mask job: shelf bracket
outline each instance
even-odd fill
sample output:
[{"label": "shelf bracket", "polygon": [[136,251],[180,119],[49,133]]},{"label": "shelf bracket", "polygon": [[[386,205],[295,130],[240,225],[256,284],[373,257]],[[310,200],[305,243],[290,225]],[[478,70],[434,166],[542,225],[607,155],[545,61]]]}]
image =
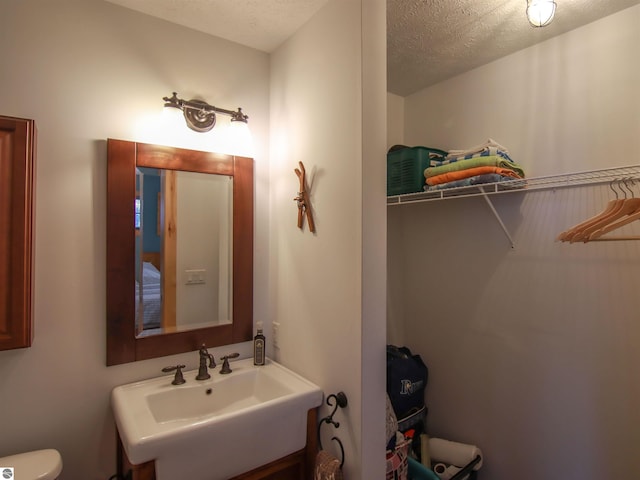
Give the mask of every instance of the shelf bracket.
[{"label": "shelf bracket", "polygon": [[509,241],[512,249],[515,248],[514,242],[509,232],[501,218],[495,208],[489,197],[483,188],[484,187],[478,187],[482,195],[495,217]]}]

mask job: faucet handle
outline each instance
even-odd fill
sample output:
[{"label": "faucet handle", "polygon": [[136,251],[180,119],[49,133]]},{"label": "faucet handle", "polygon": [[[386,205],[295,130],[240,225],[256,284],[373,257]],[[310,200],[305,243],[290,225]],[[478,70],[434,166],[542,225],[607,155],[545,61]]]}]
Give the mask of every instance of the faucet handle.
[{"label": "faucet handle", "polygon": [[186,382],[184,378],[182,373],[182,369],[185,368],[185,365],[175,365],[177,366],[173,366],[163,367],[162,372],[166,373],[171,372],[175,370],[175,374],[174,379],[171,383],[173,384],[171,385],[178,385],[183,384]]},{"label": "faucet handle", "polygon": [[230,368],[229,361],[230,358],[235,358],[239,357],[239,353],[235,352],[235,353],[230,354],[220,357],[220,360],[223,360],[223,364],[221,370],[220,369],[220,374],[228,374],[232,372]]}]

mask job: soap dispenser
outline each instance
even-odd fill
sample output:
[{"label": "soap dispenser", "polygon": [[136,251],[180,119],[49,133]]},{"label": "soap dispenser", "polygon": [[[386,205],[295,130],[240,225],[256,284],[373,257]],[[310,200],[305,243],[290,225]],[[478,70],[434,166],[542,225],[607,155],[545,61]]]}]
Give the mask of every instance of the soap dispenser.
[{"label": "soap dispenser", "polygon": [[263,334],[262,322],[257,322],[257,332],[254,338],[254,365],[265,365],[265,338]]}]

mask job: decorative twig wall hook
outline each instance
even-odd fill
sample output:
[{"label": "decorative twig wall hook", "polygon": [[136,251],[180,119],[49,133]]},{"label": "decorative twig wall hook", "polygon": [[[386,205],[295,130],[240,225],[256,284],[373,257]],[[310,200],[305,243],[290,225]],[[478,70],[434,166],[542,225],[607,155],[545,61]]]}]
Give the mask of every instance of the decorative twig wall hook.
[{"label": "decorative twig wall hook", "polygon": [[299,167],[294,170],[299,179],[299,189],[298,194],[293,200],[297,202],[298,210],[297,224],[298,228],[302,229],[304,216],[306,216],[308,225],[310,232],[315,233],[315,226],[313,218],[311,205],[308,192],[306,186],[306,172],[303,163],[298,161]]}]

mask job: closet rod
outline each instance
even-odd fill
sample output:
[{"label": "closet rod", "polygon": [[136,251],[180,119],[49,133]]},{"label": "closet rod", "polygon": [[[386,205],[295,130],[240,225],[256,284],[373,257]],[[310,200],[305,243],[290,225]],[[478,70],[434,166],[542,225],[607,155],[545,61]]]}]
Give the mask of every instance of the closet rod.
[{"label": "closet rod", "polygon": [[[386,197],[388,206],[448,199],[478,196],[482,196],[488,205],[510,243],[511,248],[515,248],[515,243],[508,230],[490,199],[488,195],[499,193],[524,192],[547,189],[552,189],[575,186],[602,184],[627,177],[640,176],[640,164],[621,167],[613,167],[573,173],[535,177],[527,179],[485,184],[422,192]],[[635,237],[599,238],[595,241],[635,240]]]},{"label": "closet rod", "polygon": [[550,189],[606,183],[618,179],[640,175],[640,165],[629,165],[631,166],[612,167],[586,171],[529,178],[520,180],[516,180],[472,186],[458,187],[447,189],[413,193],[387,197],[388,206],[420,202],[486,195]]},{"label": "closet rod", "polygon": [[606,238],[608,237],[596,238],[588,241],[591,242],[617,241],[625,241],[636,240],[640,240],[640,236],[622,236],[618,237],[612,237]]}]

